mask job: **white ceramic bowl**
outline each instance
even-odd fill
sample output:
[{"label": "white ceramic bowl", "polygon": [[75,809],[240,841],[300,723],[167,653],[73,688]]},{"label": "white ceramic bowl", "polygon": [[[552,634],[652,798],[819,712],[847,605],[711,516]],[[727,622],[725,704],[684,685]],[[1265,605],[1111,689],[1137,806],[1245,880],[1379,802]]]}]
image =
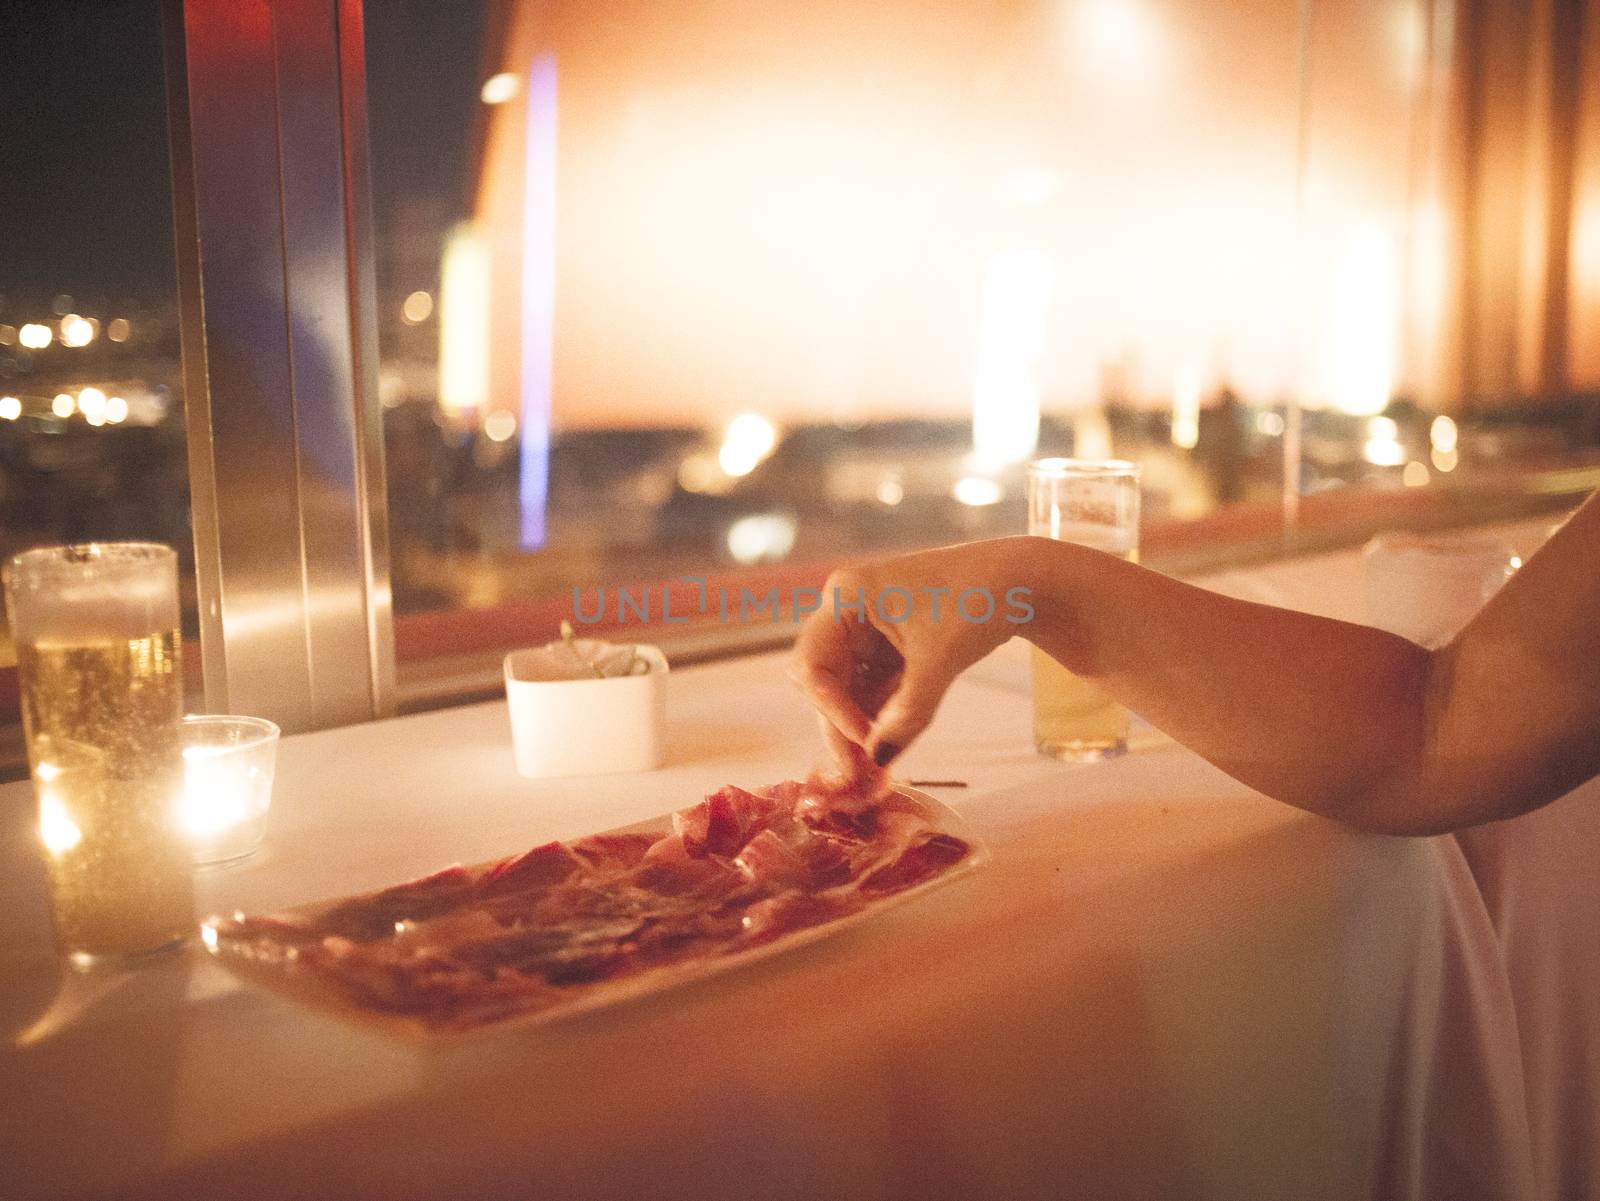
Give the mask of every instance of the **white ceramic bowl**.
[{"label": "white ceramic bowl", "polygon": [[[639,645],[636,653],[651,665],[645,674],[600,678],[575,674],[576,660],[570,649],[554,645],[510,652],[504,660],[504,673],[517,771],[526,778],[543,778],[649,770],[660,765],[665,751],[663,738],[667,661],[658,647]],[[597,644],[579,639],[574,646],[580,655],[590,654]]]}]

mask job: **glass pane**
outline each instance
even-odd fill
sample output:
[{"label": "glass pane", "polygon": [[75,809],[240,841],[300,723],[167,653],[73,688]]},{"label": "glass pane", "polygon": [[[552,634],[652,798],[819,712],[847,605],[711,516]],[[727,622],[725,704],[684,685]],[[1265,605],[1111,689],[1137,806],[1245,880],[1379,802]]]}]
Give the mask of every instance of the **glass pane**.
[{"label": "glass pane", "polygon": [[[1149,525],[1254,503],[1273,521],[1281,499],[1353,482],[1384,490],[1440,481],[1467,457],[1455,423],[1493,424],[1542,385],[1518,375],[1503,389],[1466,354],[1496,301],[1519,331],[1552,293],[1538,280],[1507,292],[1466,250],[1492,236],[1459,183],[1487,153],[1463,123],[1461,46],[1493,41],[1461,33],[1446,0],[1326,0],[1310,9],[1269,0],[1035,0],[947,5],[662,0],[633,6],[559,0],[478,6],[380,5],[366,11],[397,609],[473,608],[678,575],[803,568],[862,553],[1022,530],[1022,462],[1037,453],[1139,459]],[[1552,115],[1578,104],[1575,88],[1536,78],[1549,30],[1495,33]],[[1534,160],[1506,168],[1514,193]]]},{"label": "glass pane", "polygon": [[1600,39],[1579,37],[1580,6],[1472,6],[1444,0],[1321,0],[1312,7],[1301,286],[1301,393],[1306,409],[1301,488],[1312,493],[1350,482],[1388,491],[1447,484],[1456,493],[1483,487],[1572,488],[1578,480],[1533,482],[1532,474],[1593,457],[1600,434],[1600,379],[1595,372],[1593,190],[1600,124]]},{"label": "glass pane", "polygon": [[1449,53],[1450,27],[1433,27],[1433,5],[1420,0],[1343,0],[1314,6],[1308,36],[1310,60],[1300,302],[1302,327],[1300,396],[1306,408],[1301,488],[1312,493],[1353,481],[1380,487],[1427,481],[1435,469],[1427,463],[1430,416],[1458,399],[1446,393],[1446,320],[1449,309],[1445,157],[1449,151],[1443,91],[1431,70]]},{"label": "glass pane", "polygon": [[[0,213],[4,213],[5,249],[0,258],[0,557],[36,544],[93,540],[152,539],[175,547],[182,563],[185,631],[194,635],[193,545],[190,533],[159,4],[156,0],[117,4],[114,19],[100,6],[59,4],[9,24],[5,70],[0,72]],[[9,634],[0,638],[0,665],[15,663]],[[197,680],[198,656],[193,654],[189,674]],[[0,722],[17,720],[13,704]]]},{"label": "glass pane", "polygon": [[511,5],[498,22],[469,6],[371,5],[367,24],[396,591],[401,612],[559,592],[575,581],[623,582],[1017,531],[1024,527],[1021,463],[1035,453],[1136,454],[1146,466],[1148,514],[1189,516],[1246,496],[1272,500],[1281,488],[1280,414],[1290,382],[1298,34],[1293,5],[1173,2],[945,6],[824,4],[777,8],[726,3]]}]

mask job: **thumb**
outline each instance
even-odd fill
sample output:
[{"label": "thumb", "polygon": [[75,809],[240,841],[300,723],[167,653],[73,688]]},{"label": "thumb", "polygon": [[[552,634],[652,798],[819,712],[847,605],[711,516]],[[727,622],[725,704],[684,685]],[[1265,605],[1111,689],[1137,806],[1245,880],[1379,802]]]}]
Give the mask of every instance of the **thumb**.
[{"label": "thumb", "polygon": [[952,680],[949,674],[935,667],[922,667],[914,661],[908,661],[895,690],[880,708],[873,722],[865,745],[879,767],[887,766],[927,727]]}]

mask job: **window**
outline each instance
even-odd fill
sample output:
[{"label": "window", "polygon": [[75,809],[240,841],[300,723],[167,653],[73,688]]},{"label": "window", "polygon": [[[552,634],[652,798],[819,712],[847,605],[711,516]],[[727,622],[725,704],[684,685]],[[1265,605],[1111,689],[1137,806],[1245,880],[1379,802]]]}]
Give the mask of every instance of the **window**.
[{"label": "window", "polygon": [[[184,551],[189,628],[205,627],[208,698],[305,728],[388,710],[391,642],[405,660],[540,638],[573,610],[573,592],[697,577],[768,586],[811,582],[842,558],[1021,529],[1021,463],[1034,454],[1137,457],[1145,467],[1147,547],[1167,554],[1199,527],[1264,548],[1394,520],[1406,500],[1470,519],[1488,488],[1517,498],[1593,487],[1600,431],[1600,29],[1567,4],[1532,13],[1464,0],[1028,0],[958,5],[555,0],[267,7],[175,6],[179,156],[167,159],[161,22],[154,0],[101,8],[51,0],[18,28],[0,94],[13,169],[0,174],[7,238],[0,271],[0,549],[73,538],[154,537]],[[185,447],[174,248],[181,261],[196,434]],[[369,143],[376,249],[364,225]],[[197,619],[191,530],[204,545]],[[361,410],[373,376],[383,424]],[[369,374],[373,303],[382,362]]]},{"label": "window", "polygon": [[[184,577],[185,633],[195,635],[194,593],[159,6],[153,0],[115,5],[51,4],[8,22],[6,68],[0,75],[0,138],[7,159],[0,180],[4,251],[0,255],[0,559],[31,545],[104,539],[154,540],[178,549]],[[9,634],[0,639],[0,668],[15,663]],[[1,709],[0,724],[16,721],[14,696]],[[198,681],[198,655],[191,655],[190,678]]]},{"label": "window", "polygon": [[[1547,30],[1447,3],[1364,0],[1302,6],[1217,0],[1071,0],[938,6],[829,0],[797,7],[708,0],[627,4],[513,2],[490,6],[369,5],[367,24],[395,597],[401,614],[568,598],[527,612],[549,619],[581,587],[818,564],[873,551],[1012,532],[1023,528],[1020,463],[1037,453],[1134,456],[1145,465],[1146,521],[1196,517],[1239,502],[1293,511],[1303,497],[1354,483],[1389,493],[1499,469],[1509,451],[1593,440],[1596,335],[1573,319],[1600,302],[1579,180],[1595,191],[1597,100]],[[1587,146],[1563,204],[1540,155],[1561,129]],[[1529,370],[1505,378],[1472,341],[1492,334]],[[1539,103],[1522,105],[1483,82],[1491,59]],[[1554,247],[1571,233],[1571,261],[1558,273]]]}]

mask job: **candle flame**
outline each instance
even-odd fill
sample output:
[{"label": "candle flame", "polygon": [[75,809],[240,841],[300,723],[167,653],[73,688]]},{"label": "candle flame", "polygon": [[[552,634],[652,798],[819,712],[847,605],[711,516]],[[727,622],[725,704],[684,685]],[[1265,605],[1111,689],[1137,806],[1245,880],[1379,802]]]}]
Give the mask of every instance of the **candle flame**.
[{"label": "candle flame", "polygon": [[[72,821],[60,799],[53,791],[45,790],[41,794],[39,832],[43,845],[53,856],[59,856],[71,850],[82,841],[82,833],[78,826]],[[40,777],[45,778],[43,768],[47,765],[41,765]]]},{"label": "candle flame", "polygon": [[191,746],[184,749],[185,767],[185,787],[179,815],[183,828],[192,835],[212,834],[243,823],[251,817],[252,780],[255,770],[226,756],[229,748]]}]

